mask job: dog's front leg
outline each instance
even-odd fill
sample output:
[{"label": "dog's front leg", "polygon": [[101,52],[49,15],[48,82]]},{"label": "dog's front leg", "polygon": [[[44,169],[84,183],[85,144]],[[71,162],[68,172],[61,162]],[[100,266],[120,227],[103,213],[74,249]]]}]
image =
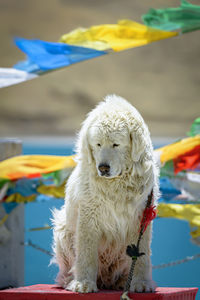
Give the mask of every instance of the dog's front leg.
[{"label": "dog's front leg", "polygon": [[74,276],[74,280],[70,282],[66,289],[76,292],[86,293],[91,292],[96,292],[97,290],[96,279],[97,281],[98,263],[98,243],[99,237],[96,219],[94,217],[94,212],[89,209],[82,209],[79,214],[76,233],[75,248],[76,255],[75,264],[73,268]]},{"label": "dog's front leg", "polygon": [[152,225],[150,224],[149,226],[142,237],[140,244],[139,251],[141,253],[145,253],[145,255],[139,256],[137,260],[135,266],[133,277],[131,284],[130,290],[134,292],[154,292],[156,287],[155,283],[152,279],[152,268],[150,255],[151,255],[150,245],[151,243],[151,234],[152,228],[151,230]]}]

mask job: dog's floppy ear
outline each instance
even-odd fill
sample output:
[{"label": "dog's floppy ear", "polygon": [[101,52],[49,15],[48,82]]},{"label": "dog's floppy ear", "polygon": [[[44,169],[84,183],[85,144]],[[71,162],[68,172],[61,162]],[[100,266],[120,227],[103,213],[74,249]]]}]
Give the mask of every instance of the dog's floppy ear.
[{"label": "dog's floppy ear", "polygon": [[85,121],[78,135],[78,139],[76,145],[77,160],[83,160],[85,156],[86,158],[87,156],[88,164],[90,164],[92,163],[92,154],[88,139],[88,130],[89,126],[88,122]]},{"label": "dog's floppy ear", "polygon": [[136,127],[132,129],[131,132],[130,137],[131,135],[132,151],[132,158],[134,162],[138,162],[143,154],[145,154],[147,146],[147,145],[149,141],[145,140],[146,139],[149,137],[146,137],[144,133],[144,129],[142,128]]},{"label": "dog's floppy ear", "polygon": [[88,132],[87,130],[83,133],[82,140],[82,153],[85,153],[87,155],[88,163],[89,164],[93,163],[92,162],[92,154],[91,149],[89,143],[88,136]]}]

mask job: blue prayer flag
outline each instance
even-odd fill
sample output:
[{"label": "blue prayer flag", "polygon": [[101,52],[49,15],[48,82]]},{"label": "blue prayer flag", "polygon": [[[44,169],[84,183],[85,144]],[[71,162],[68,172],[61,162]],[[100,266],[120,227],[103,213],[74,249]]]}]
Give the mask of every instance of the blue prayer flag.
[{"label": "blue prayer flag", "polygon": [[30,72],[34,72],[46,71],[64,67],[75,63],[96,57],[103,55],[108,53],[105,51],[100,51],[89,48],[74,46],[62,43],[57,43],[47,42],[40,40],[29,40],[21,38],[16,38],[15,42],[18,48],[28,55],[28,61],[20,63],[14,66],[15,68],[26,71]]}]

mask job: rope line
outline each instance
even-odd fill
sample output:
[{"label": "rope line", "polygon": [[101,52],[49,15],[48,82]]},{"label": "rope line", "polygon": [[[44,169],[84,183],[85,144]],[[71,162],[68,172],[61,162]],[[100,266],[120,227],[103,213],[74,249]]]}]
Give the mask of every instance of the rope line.
[{"label": "rope line", "polygon": [[[152,265],[152,269],[161,269],[163,268],[175,266],[180,264],[189,262],[194,260],[200,258],[200,253],[199,253],[192,256],[188,256],[182,259],[169,262],[170,263],[165,263],[153,266]],[[52,257],[54,255],[51,252],[31,242],[31,240],[29,240],[29,241],[22,244],[25,246],[29,246]]]},{"label": "rope line", "polygon": [[192,256],[188,256],[183,259],[178,260],[167,263],[160,264],[156,266],[152,266],[152,269],[160,269],[168,267],[170,267],[178,265],[184,263],[200,258],[200,253]]},{"label": "rope line", "polygon": [[[188,256],[183,259],[172,261],[168,263],[159,264],[159,265],[152,266],[152,269],[159,269],[169,267],[175,266],[180,264],[189,262],[194,260],[200,258],[200,253],[199,253],[192,256]],[[47,255],[52,257],[54,255],[51,252],[31,242],[31,240],[29,240],[29,241],[22,244],[25,246],[29,246],[43,253],[47,254]]]},{"label": "rope line", "polygon": [[29,240],[27,240],[29,241],[22,244],[25,246],[29,246],[35,249],[36,250],[37,250],[48,255],[49,256],[53,257],[53,254],[49,251],[31,242],[33,241]]}]

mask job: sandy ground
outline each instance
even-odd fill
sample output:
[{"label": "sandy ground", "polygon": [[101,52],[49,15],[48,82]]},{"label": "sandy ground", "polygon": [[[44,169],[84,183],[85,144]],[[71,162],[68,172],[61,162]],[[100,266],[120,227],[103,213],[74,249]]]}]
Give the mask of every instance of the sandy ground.
[{"label": "sandy ground", "polygon": [[[0,136],[9,137],[47,135],[65,136],[72,135],[78,130],[87,113],[107,94],[116,93],[128,99],[142,114],[150,129],[152,136],[173,137],[183,137],[188,130],[192,122],[200,113],[200,75],[199,71],[200,61],[200,30],[174,38],[157,42],[141,47],[83,62],[49,74],[34,80],[0,90]],[[147,12],[150,7],[176,6],[180,1],[158,0],[100,0],[0,0],[0,34],[1,38],[0,57],[0,67],[11,67],[18,61],[24,58],[23,54],[13,45],[12,38],[17,36],[42,39],[48,41],[57,41],[62,34],[81,26],[86,27],[93,25],[107,23],[115,23],[119,19],[128,18],[139,22],[142,14]],[[193,0],[192,3],[199,4],[199,0]]]}]

